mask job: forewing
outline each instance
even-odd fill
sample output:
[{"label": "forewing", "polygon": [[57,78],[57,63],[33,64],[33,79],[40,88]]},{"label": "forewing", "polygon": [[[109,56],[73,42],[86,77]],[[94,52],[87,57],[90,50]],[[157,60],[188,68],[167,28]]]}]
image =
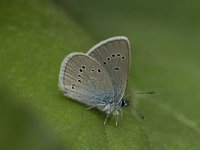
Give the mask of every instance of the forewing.
[{"label": "forewing", "polygon": [[59,84],[60,88],[64,93],[64,95],[92,107],[94,107],[102,105],[109,101],[113,101],[114,95],[114,90],[109,76],[106,70],[95,60],[85,54],[81,53],[72,53],[66,57],[63,61],[61,65],[60,73],[59,78]]},{"label": "forewing", "polygon": [[119,101],[123,96],[124,92],[126,88],[128,77],[130,61],[130,57],[131,55],[129,42],[127,38],[122,36],[117,36],[119,37],[114,37],[106,40],[99,43],[89,50],[87,54],[96,60],[105,68],[109,75],[111,79],[114,89],[114,93],[115,91],[114,97],[115,101]]}]

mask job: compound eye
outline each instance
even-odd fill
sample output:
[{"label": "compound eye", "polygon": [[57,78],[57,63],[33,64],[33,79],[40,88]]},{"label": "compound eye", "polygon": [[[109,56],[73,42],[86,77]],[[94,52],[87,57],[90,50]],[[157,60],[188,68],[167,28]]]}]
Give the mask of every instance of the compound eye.
[{"label": "compound eye", "polygon": [[124,107],[125,103],[125,101],[123,100],[121,100],[121,107]]},{"label": "compound eye", "polygon": [[122,107],[126,107],[129,106],[129,101],[122,99],[120,103],[121,108]]}]

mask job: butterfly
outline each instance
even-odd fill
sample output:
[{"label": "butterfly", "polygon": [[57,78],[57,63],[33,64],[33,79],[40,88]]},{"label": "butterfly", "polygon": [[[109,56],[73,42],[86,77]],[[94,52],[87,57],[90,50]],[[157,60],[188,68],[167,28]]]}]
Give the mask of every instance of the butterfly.
[{"label": "butterfly", "polygon": [[111,113],[116,116],[116,126],[118,122],[119,111],[124,107],[129,105],[129,101],[123,98],[124,93],[127,85],[129,71],[131,58],[131,54],[129,41],[127,37],[121,36],[116,36],[102,41],[91,48],[86,54],[79,52],[70,53],[68,56],[66,56],[61,64],[59,76],[59,87],[61,91],[63,91],[64,95],[72,99],[84,104],[88,106],[88,109],[96,108],[103,112],[107,115],[104,124],[106,124],[107,119]]}]

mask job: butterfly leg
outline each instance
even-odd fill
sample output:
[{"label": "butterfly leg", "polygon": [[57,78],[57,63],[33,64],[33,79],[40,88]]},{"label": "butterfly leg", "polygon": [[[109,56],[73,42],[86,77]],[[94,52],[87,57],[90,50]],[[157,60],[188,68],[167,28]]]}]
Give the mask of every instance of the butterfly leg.
[{"label": "butterfly leg", "polygon": [[118,124],[119,117],[119,113],[120,112],[116,111],[116,121],[115,126],[119,125]]},{"label": "butterfly leg", "polygon": [[107,114],[106,119],[105,117],[104,125],[105,125],[110,114]]},{"label": "butterfly leg", "polygon": [[91,106],[87,108],[85,108],[85,110],[89,110],[94,108],[97,107],[96,108],[104,106],[106,104],[102,103],[104,104],[98,104],[97,106]]},{"label": "butterfly leg", "polygon": [[86,111],[91,109],[95,107],[92,106],[84,109],[86,110]]}]

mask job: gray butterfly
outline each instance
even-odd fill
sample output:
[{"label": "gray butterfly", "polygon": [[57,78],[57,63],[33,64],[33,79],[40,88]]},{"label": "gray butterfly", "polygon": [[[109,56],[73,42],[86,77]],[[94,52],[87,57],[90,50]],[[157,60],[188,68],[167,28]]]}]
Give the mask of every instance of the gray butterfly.
[{"label": "gray butterfly", "polygon": [[123,106],[128,106],[129,102],[123,98],[127,83],[130,64],[130,47],[128,38],[121,36],[116,36],[103,41],[97,44],[88,51],[87,54],[77,52],[69,54],[63,61],[61,65],[59,77],[59,86],[64,95],[81,103],[85,104],[91,108],[96,108],[106,113],[107,116],[103,124],[106,124],[107,119],[111,113],[116,116],[116,124],[117,126],[119,112]]}]

